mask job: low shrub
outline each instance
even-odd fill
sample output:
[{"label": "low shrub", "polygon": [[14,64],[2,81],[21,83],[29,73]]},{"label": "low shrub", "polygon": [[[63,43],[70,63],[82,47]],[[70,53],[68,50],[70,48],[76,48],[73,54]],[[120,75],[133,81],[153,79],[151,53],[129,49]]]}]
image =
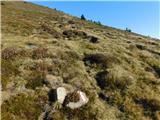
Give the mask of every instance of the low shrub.
[{"label": "low shrub", "polygon": [[18,52],[17,48],[13,47],[7,47],[9,48],[4,48],[6,49],[2,50],[2,59],[13,59],[18,53]]},{"label": "low shrub", "polygon": [[32,58],[35,59],[41,59],[49,56],[47,52],[48,49],[46,48],[39,48],[41,47],[34,49],[32,52]]},{"label": "low shrub", "polygon": [[51,37],[57,38],[61,38],[61,34],[57,31],[54,29],[53,28],[53,27],[46,24],[42,24],[41,26],[41,30],[42,28],[43,32],[49,33],[49,34],[53,36]]},{"label": "low shrub", "polygon": [[145,50],[147,48],[145,46],[140,44],[136,44],[136,47],[141,50]]},{"label": "low shrub", "polygon": [[160,79],[160,66],[152,66],[152,67],[156,73],[156,74]]},{"label": "low shrub", "polygon": [[104,71],[97,73],[97,74],[95,78],[99,87],[102,89],[104,89],[107,85],[107,81],[106,83],[108,72],[109,71]]},{"label": "low shrub", "polygon": [[14,47],[10,47],[6,48],[2,50],[2,54],[1,55],[2,59],[7,60],[14,60],[19,57],[30,57],[30,55],[29,51],[23,50],[25,49],[21,49]]},{"label": "low shrub", "polygon": [[108,68],[106,67],[113,65],[111,64],[115,64],[119,63],[119,60],[115,57],[109,54],[97,53],[93,54],[91,54],[85,55],[85,56],[83,60],[85,63],[85,65],[90,65],[88,66],[95,64],[100,66],[104,68]]},{"label": "low shrub", "polygon": [[93,36],[89,36],[89,41],[92,43],[99,43],[99,39],[97,37]]},{"label": "low shrub", "polygon": [[135,99],[135,103],[141,105],[143,107],[144,111],[144,115],[149,116],[154,119],[155,119],[156,115],[155,113],[158,111],[160,111],[160,101],[156,99],[143,99],[145,98],[140,99],[142,98],[138,99],[139,98]]},{"label": "low shrub", "polygon": [[65,30],[64,32],[63,30],[63,35],[67,36],[69,38],[73,38],[78,37],[85,38],[83,39],[87,38],[87,34],[86,33],[82,31],[72,30]]},{"label": "low shrub", "polygon": [[44,82],[45,77],[44,73],[37,72],[35,71],[34,73],[33,71],[28,79],[26,86],[26,88],[32,89],[36,89],[38,87],[44,86],[42,85],[46,82]]},{"label": "low shrub", "polygon": [[84,59],[83,60],[87,66],[88,62],[90,64],[94,64],[101,65],[103,67],[107,67],[107,56],[103,55],[105,54],[98,53],[94,53],[96,54],[90,54],[86,55]]}]

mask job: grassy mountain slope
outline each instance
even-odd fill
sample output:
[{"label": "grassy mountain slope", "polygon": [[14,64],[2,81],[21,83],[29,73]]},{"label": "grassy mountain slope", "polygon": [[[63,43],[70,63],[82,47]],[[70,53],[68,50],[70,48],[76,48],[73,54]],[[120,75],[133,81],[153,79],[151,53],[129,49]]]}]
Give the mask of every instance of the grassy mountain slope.
[{"label": "grassy mountain slope", "polygon": [[[62,12],[25,2],[1,2],[2,14],[2,27],[1,64],[2,102],[2,106],[1,116],[3,120],[32,120],[41,119],[41,117],[45,112],[45,120],[121,120],[160,120],[160,42],[152,38],[97,24],[67,15]],[[57,79],[61,79],[63,83],[57,83],[69,89],[78,89],[84,91],[89,98],[89,102],[84,106],[78,109],[73,110],[51,101],[49,93],[52,87],[45,82],[45,78],[47,74],[53,74]]]}]

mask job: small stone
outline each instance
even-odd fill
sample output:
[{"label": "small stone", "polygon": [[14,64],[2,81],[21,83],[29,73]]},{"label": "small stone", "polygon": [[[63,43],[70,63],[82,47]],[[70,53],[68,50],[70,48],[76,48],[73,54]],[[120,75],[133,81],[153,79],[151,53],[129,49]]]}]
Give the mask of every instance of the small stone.
[{"label": "small stone", "polygon": [[65,88],[64,87],[61,87],[57,88],[57,99],[59,103],[63,104],[65,98],[67,94],[67,92]]},{"label": "small stone", "polygon": [[80,101],[83,105],[87,103],[88,103],[89,100],[84,92],[78,91],[78,92],[80,96]]}]

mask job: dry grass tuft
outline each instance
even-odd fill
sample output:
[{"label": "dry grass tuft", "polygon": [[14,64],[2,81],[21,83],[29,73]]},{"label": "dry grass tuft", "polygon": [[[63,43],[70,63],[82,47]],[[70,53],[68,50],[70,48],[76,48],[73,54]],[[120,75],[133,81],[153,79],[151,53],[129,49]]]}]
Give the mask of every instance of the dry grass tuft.
[{"label": "dry grass tuft", "polygon": [[134,81],[133,80],[132,76],[126,71],[122,68],[118,66],[114,66],[114,67],[107,70],[108,71],[104,71],[97,73],[97,74],[95,78],[96,78],[97,82],[101,89],[109,88],[112,89],[118,89],[122,90],[126,89],[129,85],[133,84]]}]

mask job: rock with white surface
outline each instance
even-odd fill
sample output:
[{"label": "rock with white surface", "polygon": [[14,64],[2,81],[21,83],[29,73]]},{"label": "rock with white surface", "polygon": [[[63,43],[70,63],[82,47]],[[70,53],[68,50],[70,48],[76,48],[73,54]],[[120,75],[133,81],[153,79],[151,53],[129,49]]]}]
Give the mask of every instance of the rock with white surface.
[{"label": "rock with white surface", "polygon": [[57,90],[57,99],[59,103],[63,104],[65,98],[67,94],[67,92],[65,88],[63,87],[58,87]]},{"label": "rock with white surface", "polygon": [[49,94],[50,101],[53,102],[57,101],[58,103],[63,104],[63,105],[72,109],[80,108],[82,106],[88,103],[89,99],[88,98],[84,92],[78,90],[74,90],[72,93],[70,90],[69,94],[65,87],[59,87],[56,89],[52,89]]},{"label": "rock with white surface", "polygon": [[89,100],[85,93],[81,91],[77,91],[75,92],[74,92],[70,94],[67,95],[65,99],[65,103],[64,104],[68,107],[72,109],[75,109],[80,107],[88,103]]}]

